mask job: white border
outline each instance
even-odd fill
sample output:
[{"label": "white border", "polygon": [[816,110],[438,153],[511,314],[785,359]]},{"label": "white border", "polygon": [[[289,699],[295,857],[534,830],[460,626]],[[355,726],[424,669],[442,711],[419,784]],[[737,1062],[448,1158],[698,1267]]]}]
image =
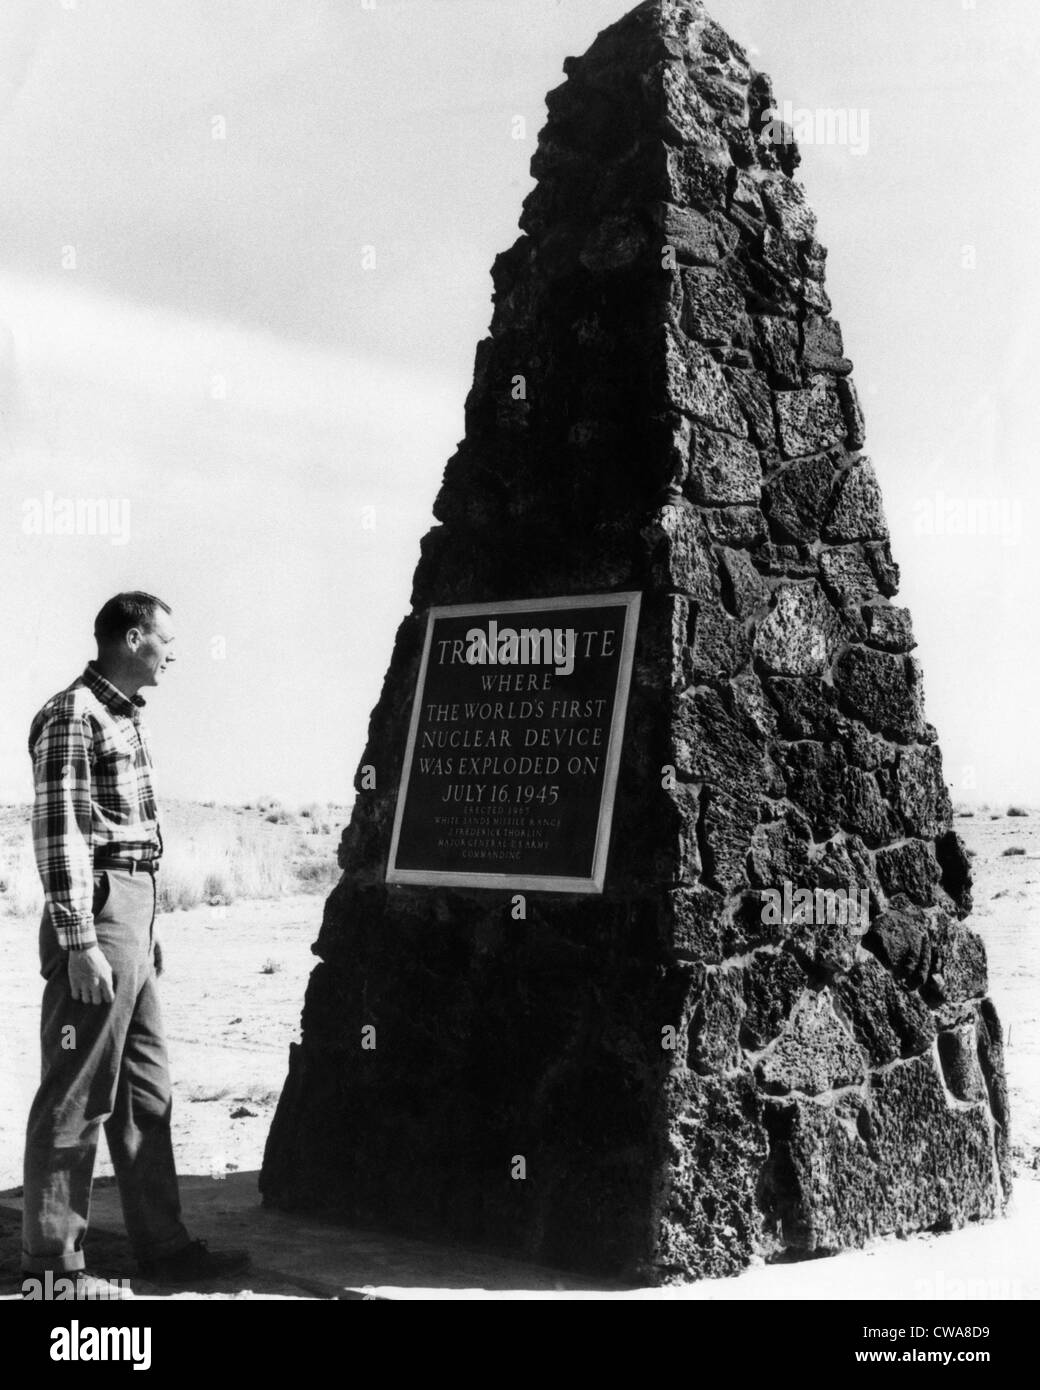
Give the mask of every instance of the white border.
[{"label": "white border", "polygon": [[[618,593],[430,607],[424,648],[415,690],[413,708],[401,777],[385,882],[395,884],[588,894],[601,894],[604,888],[623,733],[625,727],[642,594],[638,592]],[[622,606],[627,609],[615,691],[615,699],[593,857],[593,870],[590,878],[469,872],[451,872],[395,869],[395,864],[421,714],[422,700],[435,622],[440,618],[503,614],[571,608],[592,608]]]}]

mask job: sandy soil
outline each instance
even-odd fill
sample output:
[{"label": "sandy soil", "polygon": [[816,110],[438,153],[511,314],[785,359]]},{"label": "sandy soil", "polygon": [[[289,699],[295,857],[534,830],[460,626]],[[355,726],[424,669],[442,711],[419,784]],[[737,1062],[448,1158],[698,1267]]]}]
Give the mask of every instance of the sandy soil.
[{"label": "sandy soil", "polygon": [[[238,903],[225,907],[203,907],[161,915],[156,924],[166,963],[161,985],[174,1094],[174,1136],[178,1170],[183,1174],[216,1175],[259,1168],[265,1139],[285,1075],[290,1041],[297,1039],[306,980],[316,961],[309,949],[320,924],[322,900],[311,895],[270,902]],[[40,981],[35,951],[36,923],[0,919],[0,1157],[0,1192],[20,1184],[23,1129],[39,1065],[37,1039]],[[97,1174],[112,1174],[102,1143]]]},{"label": "sandy soil", "polygon": [[[1027,818],[1013,818],[977,810],[972,818],[959,817],[955,825],[973,857],[975,909],[970,922],[986,943],[990,969],[990,989],[1004,1026],[1012,1121],[1012,1140],[1018,1174],[1040,1178],[1040,813],[1033,809]],[[1006,855],[1008,849],[1025,849],[1025,855]]]},{"label": "sandy soil", "polygon": [[[171,913],[158,919],[166,961],[163,995],[175,1096],[174,1133],[179,1172],[185,1175],[220,1176],[259,1169],[266,1135],[286,1070],[288,1043],[298,1037],[299,1017],[322,907],[320,898],[307,896]],[[1003,1273],[1028,1275],[1025,1286],[1031,1288],[1037,1272],[1035,1183],[1040,1177],[1040,812],[1014,819],[980,810],[956,823],[974,857],[976,909],[972,920],[988,946],[993,994],[1005,1026],[1017,1175],[1029,1187],[1002,1225]],[[33,921],[0,918],[0,1191],[19,1185],[24,1118],[33,1092],[39,990]],[[908,1242],[887,1242],[872,1250],[840,1257],[844,1279],[883,1280],[886,1261],[907,1262]],[[778,1297],[776,1269],[744,1277],[770,1279],[761,1296]],[[103,1154],[99,1175],[112,1172]],[[1011,847],[1025,854],[1004,855]]]}]

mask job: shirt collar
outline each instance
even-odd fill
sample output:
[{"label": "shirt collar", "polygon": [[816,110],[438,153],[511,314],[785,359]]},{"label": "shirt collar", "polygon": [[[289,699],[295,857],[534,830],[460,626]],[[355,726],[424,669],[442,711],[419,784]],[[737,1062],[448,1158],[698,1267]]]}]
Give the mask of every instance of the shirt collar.
[{"label": "shirt collar", "polygon": [[83,682],[100,701],[114,713],[134,717],[139,709],[144,708],[146,701],[138,694],[129,697],[102,675],[93,662],[88,662],[82,677]]}]

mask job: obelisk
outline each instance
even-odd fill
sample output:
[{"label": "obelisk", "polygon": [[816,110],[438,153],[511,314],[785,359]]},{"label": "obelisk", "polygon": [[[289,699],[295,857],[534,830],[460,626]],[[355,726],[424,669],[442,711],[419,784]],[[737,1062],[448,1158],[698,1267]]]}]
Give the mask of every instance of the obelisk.
[{"label": "obelisk", "polygon": [[270,1134],[261,1183],[266,1201],[656,1282],[737,1272],[751,1261],[838,1251],[885,1233],[951,1228],[999,1213],[1008,1191],[1008,1120],[1000,1024],[987,996],[985,949],[968,925],[971,873],[952,823],[936,732],[925,720],[909,612],[893,603],[899,583],[859,403],[824,281],[825,254],[796,174],[798,150],[776,118],[770,84],[697,2],[649,0],[602,34],[550,96],[518,242],[495,262],[491,335],[478,346],[464,440],[448,464],[357,775],[357,803],[341,847],[342,879],[328,900],[287,1083]]}]

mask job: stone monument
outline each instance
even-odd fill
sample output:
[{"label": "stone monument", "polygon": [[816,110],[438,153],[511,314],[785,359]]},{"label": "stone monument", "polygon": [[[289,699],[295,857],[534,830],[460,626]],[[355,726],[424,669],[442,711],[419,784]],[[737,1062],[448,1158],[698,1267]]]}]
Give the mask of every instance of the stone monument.
[{"label": "stone monument", "polygon": [[824,285],[825,252],[795,173],[800,155],[775,115],[771,86],[695,0],[649,0],[601,35],[550,96],[518,242],[495,262],[491,335],[478,346],[464,441],[447,466],[357,778],[357,802],[340,850],[343,876],[327,903],[302,1020],[260,1179],[266,1202],[472,1242],[543,1261],[656,1281],[735,1273],[752,1261],[836,1252],[883,1233],[949,1229],[1000,1212],[1008,1191],[1008,1119],[1000,1024],[988,997],[984,946],[964,922],[971,908],[969,861],[954,831],[935,730],[925,721],[909,613],[892,602],[899,583],[850,367]]}]

